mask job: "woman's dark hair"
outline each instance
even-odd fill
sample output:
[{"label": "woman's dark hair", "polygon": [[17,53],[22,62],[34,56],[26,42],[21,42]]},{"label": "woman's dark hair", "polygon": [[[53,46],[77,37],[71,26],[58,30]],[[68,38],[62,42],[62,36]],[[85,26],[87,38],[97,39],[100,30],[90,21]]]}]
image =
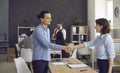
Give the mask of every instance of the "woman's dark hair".
[{"label": "woman's dark hair", "polygon": [[110,25],[107,19],[103,18],[99,18],[101,19],[98,19],[94,22],[96,22],[96,25],[104,26],[103,27],[101,31],[102,34],[105,34],[110,32]]},{"label": "woman's dark hair", "polygon": [[44,11],[46,10],[42,11],[41,10],[40,14],[37,15],[37,17],[38,19],[43,18],[45,17],[43,16],[47,13],[51,13],[48,11]]}]

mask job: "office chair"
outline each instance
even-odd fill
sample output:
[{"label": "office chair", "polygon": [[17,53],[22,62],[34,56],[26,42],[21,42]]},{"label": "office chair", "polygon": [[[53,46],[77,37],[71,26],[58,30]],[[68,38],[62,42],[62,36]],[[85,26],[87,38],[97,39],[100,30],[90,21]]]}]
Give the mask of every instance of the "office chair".
[{"label": "office chair", "polygon": [[17,69],[17,73],[31,73],[31,72],[28,67],[26,63],[22,57],[17,57],[19,58],[15,58],[14,61]]},{"label": "office chair", "polygon": [[78,58],[87,64],[91,63],[90,62],[91,55],[91,51],[87,48],[81,48],[83,49],[78,49],[77,54],[78,54]]}]

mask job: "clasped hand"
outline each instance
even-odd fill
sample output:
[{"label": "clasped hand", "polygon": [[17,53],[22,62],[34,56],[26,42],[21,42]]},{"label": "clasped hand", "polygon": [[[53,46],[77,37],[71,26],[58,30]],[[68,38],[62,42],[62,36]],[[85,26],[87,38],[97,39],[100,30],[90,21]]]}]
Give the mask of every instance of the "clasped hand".
[{"label": "clasped hand", "polygon": [[66,48],[64,49],[67,53],[71,53],[73,51],[73,47],[71,46],[66,46]]}]

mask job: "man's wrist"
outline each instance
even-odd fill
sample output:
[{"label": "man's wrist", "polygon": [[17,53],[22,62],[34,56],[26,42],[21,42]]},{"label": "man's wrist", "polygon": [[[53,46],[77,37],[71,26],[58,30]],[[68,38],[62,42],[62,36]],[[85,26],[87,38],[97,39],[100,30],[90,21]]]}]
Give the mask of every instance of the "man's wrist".
[{"label": "man's wrist", "polygon": [[64,47],[63,45],[61,50],[65,50],[65,45]]}]

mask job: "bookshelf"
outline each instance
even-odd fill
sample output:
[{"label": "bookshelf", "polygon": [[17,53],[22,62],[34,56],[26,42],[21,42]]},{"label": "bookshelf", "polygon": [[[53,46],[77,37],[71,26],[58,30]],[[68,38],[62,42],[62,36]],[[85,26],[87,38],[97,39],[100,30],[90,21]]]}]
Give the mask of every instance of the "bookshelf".
[{"label": "bookshelf", "polygon": [[70,41],[71,39],[71,43],[77,44],[82,43],[86,41],[88,41],[88,26],[71,26],[71,37]]},{"label": "bookshelf", "polygon": [[18,43],[22,41],[23,39],[27,37],[27,36],[30,32],[31,31],[35,29],[35,27],[26,27],[18,26],[18,31],[17,29],[18,33],[17,32],[18,36]]}]

